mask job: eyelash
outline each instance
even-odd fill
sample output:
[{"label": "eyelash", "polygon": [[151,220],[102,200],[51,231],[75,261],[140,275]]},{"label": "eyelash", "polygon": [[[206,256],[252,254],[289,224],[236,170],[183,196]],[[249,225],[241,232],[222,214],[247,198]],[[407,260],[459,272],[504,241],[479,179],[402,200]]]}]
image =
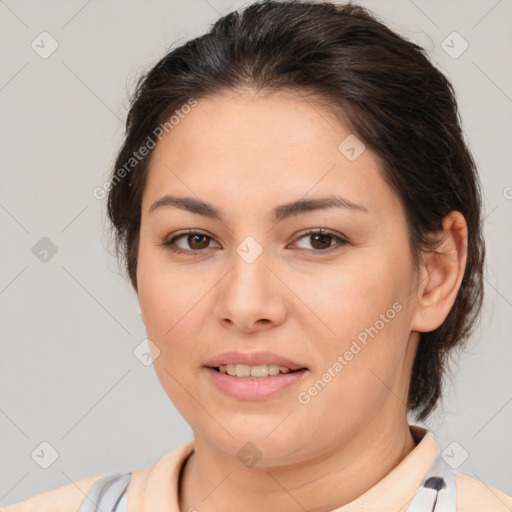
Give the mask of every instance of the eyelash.
[{"label": "eyelash", "polygon": [[[321,235],[328,236],[334,239],[338,242],[338,246],[334,245],[325,249],[315,250],[310,251],[321,254],[325,254],[331,252],[348,243],[346,239],[328,230],[321,228],[309,230],[303,233],[297,240],[310,236],[317,235]],[[176,253],[199,253],[204,251],[204,249],[196,250],[185,250],[172,247],[175,241],[183,237],[195,235],[200,235],[213,240],[210,236],[203,232],[198,230],[188,230],[177,235],[171,238],[167,241],[159,245],[163,245],[166,249]],[[308,249],[302,249],[309,251]]]}]

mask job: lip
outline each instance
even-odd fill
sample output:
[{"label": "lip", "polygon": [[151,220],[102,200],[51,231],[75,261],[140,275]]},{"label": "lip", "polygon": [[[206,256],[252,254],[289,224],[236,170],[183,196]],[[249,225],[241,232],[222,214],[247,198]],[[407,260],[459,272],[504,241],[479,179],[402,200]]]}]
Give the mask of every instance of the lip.
[{"label": "lip", "polygon": [[291,370],[296,371],[294,370],[309,369],[304,365],[296,362],[268,351],[263,351],[250,353],[246,353],[237,351],[229,351],[217,355],[208,361],[205,366],[209,368],[217,368],[223,364],[240,364],[252,366],[267,365],[273,364],[289,368]]},{"label": "lip", "polygon": [[207,373],[213,384],[223,393],[233,398],[240,400],[254,400],[252,401],[264,400],[287,388],[297,385],[310,371],[305,369],[285,374],[281,373],[277,375],[263,378],[249,377],[236,377],[220,372],[213,368],[205,367]]}]

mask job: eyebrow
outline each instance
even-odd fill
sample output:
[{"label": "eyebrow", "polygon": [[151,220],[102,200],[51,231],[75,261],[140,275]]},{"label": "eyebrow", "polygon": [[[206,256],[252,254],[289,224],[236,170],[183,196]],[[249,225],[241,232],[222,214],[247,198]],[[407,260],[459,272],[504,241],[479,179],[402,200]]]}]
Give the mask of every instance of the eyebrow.
[{"label": "eyebrow", "polygon": [[[276,222],[280,222],[288,218],[302,214],[311,211],[334,207],[347,209],[355,211],[368,213],[368,209],[365,207],[340,196],[333,195],[325,198],[302,199],[281,205],[276,207],[271,211],[272,219]],[[189,197],[178,197],[170,195],[165,195],[153,203],[149,209],[149,214],[160,208],[169,207],[174,207],[207,217],[222,220],[223,216],[222,211],[211,204],[195,198]]]}]

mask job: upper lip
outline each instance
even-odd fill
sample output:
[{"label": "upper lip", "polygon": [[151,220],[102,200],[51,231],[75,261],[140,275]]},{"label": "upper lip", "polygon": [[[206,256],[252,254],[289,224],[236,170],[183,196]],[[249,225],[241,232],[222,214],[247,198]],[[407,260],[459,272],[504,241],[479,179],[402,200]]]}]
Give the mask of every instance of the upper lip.
[{"label": "upper lip", "polygon": [[295,362],[289,359],[267,351],[261,352],[246,353],[237,351],[230,351],[221,353],[215,356],[204,365],[211,368],[217,368],[221,365],[226,364],[240,364],[252,366],[267,365],[273,364],[289,368],[291,370],[305,369],[307,366]]}]

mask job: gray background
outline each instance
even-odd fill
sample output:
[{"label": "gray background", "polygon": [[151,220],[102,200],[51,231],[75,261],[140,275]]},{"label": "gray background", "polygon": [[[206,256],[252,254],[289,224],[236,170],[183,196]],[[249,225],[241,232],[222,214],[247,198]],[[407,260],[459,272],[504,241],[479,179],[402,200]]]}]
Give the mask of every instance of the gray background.
[{"label": "gray background", "polygon": [[[169,450],[193,438],[191,431],[163,392],[151,366],[145,366],[132,353],[145,337],[136,297],[129,284],[122,280],[104,234],[105,202],[94,198],[91,191],[105,182],[122,138],[127,96],[139,72],[156,63],[172,43],[184,41],[205,31],[220,15],[245,4],[228,0],[150,1],[34,1],[0,0],[1,67],[0,88],[1,117],[0,150],[2,187],[0,196],[1,240],[1,388],[0,421],[1,441],[0,504],[4,506],[75,480],[112,471],[130,471],[152,463]],[[429,48],[433,60],[452,79],[459,99],[464,127],[482,176],[486,212],[485,229],[488,247],[485,307],[482,322],[454,369],[443,407],[427,424],[439,445],[461,461],[469,454],[458,470],[512,494],[512,406],[510,324],[512,303],[510,223],[511,202],[511,31],[512,1],[361,1],[381,16],[393,29]],[[38,36],[45,30],[58,42],[58,49],[45,60],[31,48],[32,41],[48,50],[51,42]],[[41,262],[42,238],[47,237],[58,251]],[[470,46],[455,59],[465,43],[451,32],[457,31]],[[47,469],[40,468],[52,462],[52,449],[59,455]]]}]

